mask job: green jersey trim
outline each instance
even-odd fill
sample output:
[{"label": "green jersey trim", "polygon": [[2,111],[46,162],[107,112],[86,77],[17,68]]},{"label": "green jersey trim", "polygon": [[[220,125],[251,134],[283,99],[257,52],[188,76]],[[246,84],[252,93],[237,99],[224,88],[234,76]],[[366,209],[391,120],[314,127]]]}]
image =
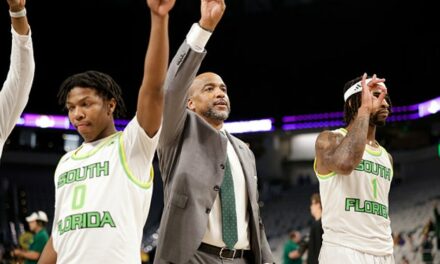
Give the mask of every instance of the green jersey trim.
[{"label": "green jersey trim", "polygon": [[122,167],[123,167],[126,174],[131,181],[138,186],[144,189],[149,189],[152,185],[154,177],[154,169],[151,163],[150,178],[145,182],[143,182],[134,176],[128,165],[128,164],[125,153],[122,134],[120,134],[119,137],[119,151]]},{"label": "green jersey trim", "polygon": [[383,152],[383,149],[380,145],[378,149],[372,147],[367,144],[366,145],[365,151],[371,155],[374,156],[381,156]]},{"label": "green jersey trim", "polygon": [[82,147],[81,145],[71,156],[72,159],[75,160],[79,160],[91,157],[92,156],[95,154],[105,146],[110,144],[114,142],[112,140],[117,136],[121,134],[122,134],[122,132],[118,132],[108,137],[107,139],[100,143],[94,148],[90,151],[86,153],[79,155],[77,154],[78,152]]},{"label": "green jersey trim", "polygon": [[319,179],[325,180],[330,178],[336,175],[336,173],[335,172],[331,172],[327,174],[322,174],[318,173],[316,166],[316,158],[315,158],[313,166],[313,170],[314,168],[315,173]]},{"label": "green jersey trim", "polygon": [[336,129],[339,130],[345,137],[347,135],[348,131],[347,129],[343,128],[338,128],[340,129]]},{"label": "green jersey trim", "polygon": [[391,157],[389,156],[391,156],[387,151],[386,149],[381,146],[381,148],[387,157],[390,162],[391,178],[392,181],[394,174],[394,168],[392,160],[391,162]]},{"label": "green jersey trim", "polygon": [[[379,149],[377,149],[370,147],[367,143],[366,146],[365,151],[374,156],[380,156],[382,154],[383,150],[384,149],[380,146],[379,145]],[[338,131],[344,135],[345,136],[347,135],[348,131],[346,128],[340,128],[335,131]]]}]

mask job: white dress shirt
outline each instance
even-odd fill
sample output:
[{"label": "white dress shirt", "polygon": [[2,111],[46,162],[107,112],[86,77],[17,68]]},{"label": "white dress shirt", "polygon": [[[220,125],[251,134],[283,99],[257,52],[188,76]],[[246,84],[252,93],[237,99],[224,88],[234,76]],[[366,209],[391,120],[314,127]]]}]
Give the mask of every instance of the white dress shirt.
[{"label": "white dress shirt", "polygon": [[[246,182],[242,167],[241,166],[240,161],[230,141],[228,139],[227,149],[227,153],[231,169],[234,185],[235,199],[237,218],[237,224],[238,240],[234,248],[237,249],[250,249],[249,218],[249,214],[247,209],[248,205],[248,195],[246,187]],[[202,241],[208,244],[220,247],[225,247],[222,236],[222,219],[220,195],[218,194],[209,215],[207,230]]]}]

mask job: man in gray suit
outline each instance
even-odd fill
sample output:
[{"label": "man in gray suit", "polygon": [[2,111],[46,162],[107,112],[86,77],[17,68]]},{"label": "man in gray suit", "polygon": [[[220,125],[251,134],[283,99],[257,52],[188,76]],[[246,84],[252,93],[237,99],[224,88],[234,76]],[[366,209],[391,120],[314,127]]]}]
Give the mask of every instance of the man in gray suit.
[{"label": "man in gray suit", "polygon": [[225,8],[224,0],[201,0],[201,20],[193,25],[184,42],[171,62],[165,86],[165,102],[162,132],[157,150],[164,187],[164,209],[160,226],[158,243],[154,264],[173,263],[179,264],[194,263],[210,264],[222,263],[226,260],[230,263],[273,263],[273,258],[265,233],[259,210],[255,158],[247,144],[225,131],[223,124],[230,112],[230,104],[226,87],[221,77],[211,72],[203,73],[195,77],[206,52],[205,45],[223,15]]}]

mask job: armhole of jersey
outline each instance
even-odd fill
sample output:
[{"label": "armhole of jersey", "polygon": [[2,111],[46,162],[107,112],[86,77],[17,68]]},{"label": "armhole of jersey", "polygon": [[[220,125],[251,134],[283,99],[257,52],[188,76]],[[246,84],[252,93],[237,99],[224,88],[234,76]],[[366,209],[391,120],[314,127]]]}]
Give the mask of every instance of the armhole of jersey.
[{"label": "armhole of jersey", "polygon": [[391,160],[390,155],[386,150],[384,147],[380,146],[380,147],[382,150],[382,151],[386,156],[390,163],[390,171],[391,169],[390,175],[391,173],[390,178],[391,182],[392,181],[394,174],[394,168],[393,170],[394,165],[392,161]]},{"label": "armhole of jersey", "polygon": [[120,133],[119,138],[119,153],[121,164],[127,176],[133,183],[141,188],[145,189],[149,189],[152,185],[154,177],[154,171],[153,164],[151,164],[150,175],[149,179],[145,182],[140,181],[137,177],[135,177],[130,169],[126,158],[124,145],[123,142],[123,138],[122,133]]},{"label": "armhole of jersey", "polygon": [[[315,173],[318,178],[318,179],[322,180],[326,180],[330,178],[331,178],[336,175],[336,173],[332,171],[330,173],[326,174],[320,174],[317,170],[316,166],[317,160],[317,159],[315,156],[313,167]],[[339,128],[332,131],[330,132],[334,132],[342,134],[344,136],[346,136],[347,132],[348,131],[344,128]]]},{"label": "armhole of jersey", "polygon": [[315,157],[314,161],[313,168],[317,177],[318,177],[318,179],[322,180],[326,180],[336,175],[335,171],[334,173],[333,171],[327,174],[322,174],[318,173],[316,166],[317,160]]},{"label": "armhole of jersey", "polygon": [[346,136],[348,132],[347,129],[343,128],[339,128],[332,131],[335,132],[342,134],[343,136],[344,134],[344,138]]}]

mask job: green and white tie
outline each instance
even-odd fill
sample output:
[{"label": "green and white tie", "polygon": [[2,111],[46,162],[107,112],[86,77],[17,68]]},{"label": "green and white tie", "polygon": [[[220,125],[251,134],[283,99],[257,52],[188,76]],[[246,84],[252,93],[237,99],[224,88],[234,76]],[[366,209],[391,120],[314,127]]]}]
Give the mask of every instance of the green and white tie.
[{"label": "green and white tie", "polygon": [[221,206],[222,212],[222,228],[223,240],[226,245],[228,249],[233,249],[238,239],[237,230],[237,222],[236,209],[234,189],[234,184],[233,180],[230,165],[228,157],[226,161],[224,180],[223,180],[220,191]]}]

